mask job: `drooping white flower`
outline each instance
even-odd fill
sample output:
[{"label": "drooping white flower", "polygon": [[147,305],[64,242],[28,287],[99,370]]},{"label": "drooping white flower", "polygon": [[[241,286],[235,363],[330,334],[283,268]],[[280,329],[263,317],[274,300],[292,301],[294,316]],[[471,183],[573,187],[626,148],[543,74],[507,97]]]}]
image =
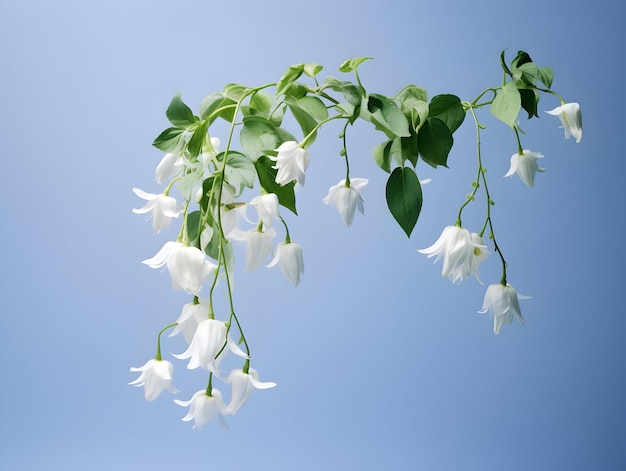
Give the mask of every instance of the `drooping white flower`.
[{"label": "drooping white flower", "polygon": [[364,203],[360,192],[368,184],[368,179],[360,178],[352,178],[348,186],[345,178],[340,180],[338,184],[330,187],[328,194],[322,201],[326,204],[332,205],[336,207],[345,225],[349,227],[352,223],[357,207],[362,214],[364,214]]},{"label": "drooping white flower", "polygon": [[504,177],[512,176],[516,172],[520,179],[529,187],[533,187],[536,172],[543,172],[546,170],[538,166],[537,161],[539,158],[543,158],[543,155],[537,152],[533,152],[529,150],[523,150],[523,154],[516,153],[511,157],[510,168]]},{"label": "drooping white flower", "polygon": [[228,406],[231,415],[235,415],[242,406],[243,406],[250,396],[254,388],[259,389],[268,389],[276,386],[276,383],[272,382],[260,382],[258,372],[250,367],[247,374],[241,369],[232,370],[228,377],[223,381],[227,383],[232,383],[232,393],[231,400]]},{"label": "drooping white flower", "polygon": [[302,248],[299,243],[291,242],[290,243],[282,242],[277,245],[275,257],[273,259],[266,267],[270,268],[278,264],[281,271],[288,280],[292,282],[295,287],[299,285],[301,276],[304,272],[304,268]]},{"label": "drooping white flower", "polygon": [[224,322],[212,319],[206,319],[199,323],[187,350],[180,354],[174,354],[175,357],[182,360],[190,358],[187,368],[194,369],[199,367],[212,373],[219,377],[218,367],[220,363],[226,355],[228,349],[240,357],[247,358],[247,356],[227,334],[227,330]]},{"label": "drooping white flower", "polygon": [[144,386],[144,394],[146,401],[151,402],[155,400],[165,389],[174,394],[178,392],[174,387],[172,383],[173,367],[169,361],[151,359],[145,364],[139,368],[133,367],[129,368],[131,372],[141,372],[140,377],[127,384],[139,387]]},{"label": "drooping white flower", "polygon": [[272,228],[262,231],[257,228],[245,231],[236,228],[230,231],[228,238],[236,242],[245,242],[246,246],[245,250],[246,262],[245,272],[253,271],[261,266],[268,256],[273,256],[273,239],[276,235],[276,231]]},{"label": "drooping white flower", "polygon": [[263,224],[263,228],[268,228],[272,227],[272,220],[279,217],[279,204],[277,195],[271,192],[270,194],[260,195],[253,198],[249,204],[256,209],[260,220]]},{"label": "drooping white flower", "polygon": [[184,246],[178,242],[167,241],[155,256],[142,262],[152,268],[159,268],[166,264],[170,275],[173,289],[178,290],[184,290],[197,296],[205,279],[217,268],[202,251],[195,247]]},{"label": "drooping white flower", "polygon": [[309,164],[310,157],[307,151],[299,146],[297,142],[293,141],[288,141],[281,144],[276,150],[278,154],[276,157],[270,156],[269,158],[277,163],[273,168],[277,169],[276,182],[281,185],[287,184],[295,179],[300,186],[304,186],[305,178],[305,172]]},{"label": "drooping white flower", "polygon": [[582,116],[579,103],[566,103],[546,113],[558,116],[562,124],[566,139],[573,136],[578,144],[581,141],[583,132],[582,123]]},{"label": "drooping white flower", "polygon": [[229,409],[222,400],[222,393],[217,389],[212,387],[211,396],[207,396],[206,390],[201,390],[196,392],[189,401],[174,400],[175,403],[183,407],[189,407],[187,414],[180,420],[185,421],[195,420],[194,428],[201,428],[205,426],[213,420],[217,416],[222,426],[228,429],[228,426],[223,416],[229,414]]},{"label": "drooping white flower", "polygon": [[131,210],[137,214],[144,214],[150,212],[153,219],[153,230],[158,233],[162,230],[166,229],[170,224],[172,218],[177,218],[180,212],[175,198],[161,194],[153,194],[145,192],[137,188],[133,188],[133,192],[142,199],[147,200],[147,203],[141,208]]},{"label": "drooping white flower", "polygon": [[524,325],[524,319],[521,314],[519,299],[529,299],[529,297],[518,294],[512,286],[499,283],[490,285],[487,289],[484,299],[482,309],[477,312],[485,314],[488,310],[494,323],[494,334],[498,334],[502,326],[511,324],[515,317]]},{"label": "drooping white flower", "polygon": [[182,332],[186,342],[189,345],[193,339],[198,325],[204,320],[208,319],[209,308],[209,304],[207,300],[202,298],[198,298],[198,303],[188,303],[183,306],[181,314],[176,321],[177,325],[168,337],[172,337]]},{"label": "drooping white flower", "polygon": [[475,233],[470,234],[469,230],[456,226],[447,226],[434,244],[427,248],[418,250],[419,253],[425,254],[430,258],[436,256],[435,263],[443,256],[443,263],[441,275],[448,278],[453,282],[462,281],[473,274],[479,279],[479,266],[488,254],[487,247],[482,243],[482,239]]},{"label": "drooping white flower", "polygon": [[181,159],[179,154],[167,153],[160,161],[156,168],[155,175],[155,179],[158,184],[161,184],[168,180],[171,180],[181,175],[185,168],[184,161]]}]

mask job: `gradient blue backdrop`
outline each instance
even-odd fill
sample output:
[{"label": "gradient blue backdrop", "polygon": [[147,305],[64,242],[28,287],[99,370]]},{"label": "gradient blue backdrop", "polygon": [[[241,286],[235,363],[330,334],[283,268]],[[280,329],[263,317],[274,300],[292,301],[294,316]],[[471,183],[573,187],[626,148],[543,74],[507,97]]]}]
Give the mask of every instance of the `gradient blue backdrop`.
[{"label": "gradient blue backdrop", "polygon": [[[217,1],[1,1],[0,6],[0,132],[2,139],[0,333],[0,469],[13,470],[225,469],[229,465],[238,469],[609,470],[626,469],[625,311],[622,304],[624,252],[623,61],[625,9],[620,2],[548,1],[507,2],[489,1]],[[154,355],[156,332],[177,317],[188,296],[171,290],[168,275],[142,265],[174,232],[154,236],[150,224],[130,211],[142,204],[130,188],[158,192],[153,171],[162,154],[149,144],[167,124],[163,111],[178,90],[195,110],[203,96],[231,81],[256,85],[276,80],[286,66],[298,62],[321,62],[329,75],[348,56],[374,56],[360,69],[367,89],[392,95],[408,82],[425,86],[431,94],[454,93],[466,101],[502,79],[497,57],[503,48],[527,50],[538,64],[555,67],[554,88],[582,106],[586,133],[581,144],[564,140],[556,118],[543,114],[537,122],[523,123],[524,146],[546,155],[534,189],[527,189],[517,178],[503,179],[516,143],[507,128],[484,113],[484,161],[490,172],[497,235],[509,262],[509,282],[532,299],[521,302],[528,328],[516,323],[494,336],[489,318],[478,314],[485,288],[473,280],[454,286],[417,249],[429,246],[454,219],[475,172],[474,130],[469,119],[457,133],[449,170],[418,167],[421,178],[432,177],[419,224],[409,241],[389,216],[384,200],[385,176],[371,160],[371,148],[381,140],[365,122],[356,126],[349,140],[353,176],[371,178],[365,192],[366,214],[346,230],[335,211],[319,201],[343,174],[336,128],[323,134],[313,148],[306,187],[298,192],[300,218],[289,218],[293,238],[304,246],[306,270],[301,286],[294,290],[276,269],[243,274],[240,256],[236,278],[237,310],[247,330],[261,379],[279,383],[276,389],[256,392],[224,431],[216,423],[198,431],[179,419],[186,413],[165,394],[150,405],[128,382],[137,377],[127,370]],[[187,400],[207,379],[175,360],[178,398]],[[499,265],[494,256],[482,266],[486,284],[498,281]],[[478,225],[483,203],[467,212],[466,225]],[[182,340],[165,340],[164,352],[183,352]],[[559,103],[544,96],[539,109],[550,110]]]}]

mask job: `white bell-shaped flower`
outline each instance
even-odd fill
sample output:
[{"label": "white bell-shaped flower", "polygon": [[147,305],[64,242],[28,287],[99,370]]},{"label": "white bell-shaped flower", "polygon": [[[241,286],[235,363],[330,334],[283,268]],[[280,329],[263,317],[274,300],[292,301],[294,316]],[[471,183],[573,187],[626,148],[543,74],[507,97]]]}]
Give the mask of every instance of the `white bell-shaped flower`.
[{"label": "white bell-shaped flower", "polygon": [[487,289],[484,299],[482,309],[477,312],[484,313],[488,311],[494,323],[494,334],[499,334],[501,327],[512,323],[513,319],[516,318],[524,325],[524,319],[522,316],[519,303],[519,299],[529,299],[529,297],[518,294],[516,290],[511,286],[499,283],[495,284],[491,284]]},{"label": "white bell-shaped flower", "polygon": [[139,368],[133,367],[129,368],[131,372],[141,372],[140,377],[127,384],[139,387],[144,386],[144,395],[147,402],[153,402],[165,389],[174,394],[178,392],[174,387],[172,383],[173,369],[173,365],[168,361],[151,359],[145,364]]},{"label": "white bell-shaped flower", "polygon": [[198,303],[188,303],[183,306],[181,314],[176,321],[176,326],[169,336],[172,337],[182,332],[186,343],[189,345],[193,339],[198,325],[204,320],[208,319],[209,308],[209,304],[206,299],[198,298]]},{"label": "white bell-shaped flower", "polygon": [[270,268],[278,264],[281,271],[288,280],[296,286],[298,286],[300,282],[301,276],[304,272],[304,268],[302,248],[299,243],[291,242],[280,242],[277,247],[275,255],[273,259],[266,267]]},{"label": "white bell-shaped flower", "polygon": [[430,258],[436,256],[435,263],[443,256],[443,263],[441,275],[449,278],[452,282],[461,281],[467,278],[473,274],[479,279],[478,267],[486,257],[488,253],[487,247],[482,243],[482,239],[476,234],[472,234],[466,229],[456,226],[447,226],[434,244],[427,248],[418,250],[419,253],[425,254]]},{"label": "white bell-shaped flower", "polygon": [[178,290],[184,290],[197,296],[205,279],[209,277],[217,268],[202,251],[195,247],[184,246],[178,242],[168,241],[159,251],[155,256],[142,262],[152,268],[159,268],[166,264],[170,275],[173,289]]},{"label": "white bell-shaped flower", "polygon": [[364,204],[361,192],[368,182],[368,180],[363,178],[352,178],[348,186],[345,178],[340,180],[339,183],[331,187],[326,197],[322,199],[323,203],[335,206],[345,225],[349,227],[351,225],[357,208],[364,215]]},{"label": "white bell-shaped flower", "polygon": [[277,163],[273,168],[277,169],[276,182],[281,185],[286,185],[295,179],[300,186],[304,186],[306,170],[309,164],[310,157],[307,151],[299,146],[297,142],[293,141],[287,141],[282,144],[276,149],[277,153],[276,157],[270,156],[269,158]]},{"label": "white bell-shaped flower", "polygon": [[247,356],[227,334],[227,330],[224,322],[212,319],[206,319],[198,324],[196,331],[191,342],[187,350],[181,354],[174,354],[175,357],[182,360],[189,358],[188,369],[194,369],[199,367],[212,373],[219,377],[218,367],[220,363],[226,355],[228,350],[243,358],[247,358]]},{"label": "white bell-shaped flower", "polygon": [[260,382],[258,372],[250,367],[247,374],[241,369],[234,369],[230,374],[224,381],[224,382],[232,384],[232,393],[231,400],[228,406],[231,415],[236,414],[240,408],[244,405],[249,398],[253,389],[268,389],[276,386],[276,383],[272,382]]},{"label": "white bell-shaped flower", "polygon": [[517,153],[512,156],[510,162],[510,168],[504,177],[509,177],[516,173],[517,173],[519,177],[527,186],[532,188],[534,185],[534,181],[536,172],[543,172],[546,170],[538,166],[537,160],[544,157],[542,154],[528,150],[523,150],[522,154]]},{"label": "white bell-shaped flower", "polygon": [[185,421],[195,420],[194,428],[201,428],[205,426],[217,417],[223,427],[229,429],[224,417],[230,411],[223,401],[221,392],[217,388],[212,388],[211,392],[211,396],[207,396],[206,390],[201,390],[196,392],[189,401],[174,400],[175,403],[183,407],[189,407],[187,414],[180,420]]},{"label": "white bell-shaped flower", "polygon": [[133,192],[138,196],[148,202],[141,208],[131,210],[136,214],[140,214],[151,213],[153,221],[153,230],[157,233],[167,228],[170,224],[172,218],[177,218],[180,212],[175,198],[161,194],[153,194],[145,192],[137,188],[133,188]]},{"label": "white bell-shaped flower", "polygon": [[546,113],[558,116],[562,124],[566,139],[573,136],[578,144],[581,141],[583,132],[582,123],[582,116],[580,106],[578,103],[572,102],[574,103],[565,103]]}]

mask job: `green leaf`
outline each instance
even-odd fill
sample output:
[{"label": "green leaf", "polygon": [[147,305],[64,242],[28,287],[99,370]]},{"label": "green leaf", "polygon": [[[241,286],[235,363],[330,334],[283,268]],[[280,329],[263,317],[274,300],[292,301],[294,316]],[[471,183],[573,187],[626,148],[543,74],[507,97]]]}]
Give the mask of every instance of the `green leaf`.
[{"label": "green leaf", "polygon": [[203,145],[208,135],[207,135],[209,124],[208,120],[202,122],[195,130],[188,144],[187,148],[191,159],[195,159],[200,153]]},{"label": "green leaf", "polygon": [[414,85],[408,85],[402,92],[398,98],[401,102],[411,98],[414,99],[426,102],[428,98],[427,90],[425,88]]},{"label": "green leaf", "polygon": [[[301,128],[304,136],[309,135],[316,127],[319,121],[325,120],[328,116],[328,112],[322,101],[316,97],[306,96],[296,100],[289,98],[285,100]],[[317,136],[315,132],[308,140],[308,145],[312,144]]]},{"label": "green leaf", "polygon": [[538,91],[535,89],[519,89],[521,100],[521,104],[522,108],[526,110],[528,114],[529,119],[534,116],[539,117],[538,112],[538,104],[540,96]]},{"label": "green leaf", "polygon": [[[231,150],[228,154],[226,162],[225,175],[225,181],[236,189],[235,196],[238,196],[242,191],[244,186],[252,188],[256,179],[257,172],[253,163],[247,155],[236,151]],[[223,159],[223,152],[217,155],[218,161]]]},{"label": "green leaf", "polygon": [[397,167],[391,174],[387,182],[386,189],[386,198],[389,210],[398,223],[409,238],[418,219],[422,204],[422,193],[420,184],[416,174],[410,167]]},{"label": "green leaf", "polygon": [[259,91],[254,94],[250,100],[249,105],[245,106],[241,106],[241,111],[244,116],[261,116],[266,118],[269,117],[270,110],[274,100],[272,96],[262,91]]},{"label": "green leaf", "polygon": [[176,127],[170,127],[162,132],[153,142],[152,145],[165,152],[179,153],[184,148],[184,143],[183,134],[186,130]]},{"label": "green leaf", "polygon": [[279,80],[276,87],[276,95],[277,97],[285,93],[296,80],[301,76],[304,71],[304,64],[300,63],[293,65],[289,66]]},{"label": "green leaf", "polygon": [[240,141],[243,148],[253,162],[257,160],[260,156],[265,154],[269,150],[273,150],[277,148],[279,144],[275,126],[268,120],[259,116],[248,116],[243,119],[243,127],[240,134]]},{"label": "green leaf", "polygon": [[[302,130],[304,137],[310,134],[317,125],[317,121],[309,114],[303,110],[295,104],[289,104],[289,108]],[[309,139],[307,140],[310,145],[315,141],[317,133],[313,133]]]},{"label": "green leaf", "polygon": [[448,127],[451,133],[454,133],[463,122],[465,117],[465,110],[460,100],[457,96],[449,94],[443,94],[433,97],[429,105],[429,117],[441,119]]},{"label": "green leaf", "polygon": [[390,174],[391,154],[391,148],[394,141],[386,141],[382,143],[375,146],[373,150],[373,156],[375,161],[380,168],[386,172]]},{"label": "green leaf", "polygon": [[490,111],[494,116],[502,121],[512,129],[513,129],[516,123],[517,117],[521,108],[521,96],[514,82],[509,80],[502,88],[497,90],[496,96],[491,104]]},{"label": "green leaf", "polygon": [[[202,187],[203,191],[202,197],[200,201],[200,206],[205,213],[207,212],[211,192],[213,191],[213,187],[215,179],[212,175],[211,177],[205,178],[202,183]],[[215,204],[215,201],[212,202]]]},{"label": "green leaf", "polygon": [[182,127],[186,127],[195,122],[195,119],[193,113],[189,107],[182,101],[180,93],[177,93],[173,98],[166,111],[166,115],[169,121],[176,126]]},{"label": "green leaf", "polygon": [[538,77],[541,82],[550,90],[553,80],[554,76],[554,72],[552,68],[548,66],[543,66],[538,68]]},{"label": "green leaf", "polygon": [[229,83],[224,86],[222,92],[223,95],[231,100],[236,103],[241,99],[244,94],[248,89],[248,88],[242,85],[234,83]]},{"label": "green leaf", "polygon": [[206,119],[221,106],[224,101],[224,97],[222,93],[218,92],[215,92],[208,95],[202,99],[200,106],[200,111],[199,111],[201,119]]},{"label": "green leaf", "polygon": [[535,87],[539,73],[537,65],[533,62],[532,62],[522,64],[520,67],[514,69],[514,77],[524,85]]},{"label": "green leaf", "polygon": [[368,96],[367,108],[371,115],[370,119],[377,129],[382,131],[391,139],[398,137],[410,137],[409,126],[407,119],[395,102],[383,95],[376,94],[372,94]]},{"label": "green leaf", "polygon": [[323,66],[315,63],[308,63],[304,65],[304,69],[303,70],[304,74],[312,78],[314,78],[317,74],[323,70]]},{"label": "green leaf", "polygon": [[520,50],[512,61],[511,65],[513,69],[518,68],[524,64],[533,62],[529,54],[524,51]]},{"label": "green leaf", "polygon": [[428,118],[427,122],[420,129],[417,136],[417,142],[419,153],[424,161],[435,168],[439,165],[447,167],[447,158],[454,142],[452,135],[447,125],[440,118]]},{"label": "green leaf", "polygon": [[364,62],[373,58],[369,57],[359,57],[357,58],[351,58],[346,60],[340,65],[339,70],[341,72],[347,73],[355,70]]},{"label": "green leaf", "polygon": [[261,156],[254,164],[259,180],[261,187],[268,193],[273,193],[277,195],[280,204],[297,215],[294,187],[296,182],[292,181],[286,185],[280,185],[275,181],[277,172],[277,170],[273,168],[274,162],[266,156]]},{"label": "green leaf", "polygon": [[328,118],[328,111],[326,107],[323,102],[319,98],[312,96],[304,96],[296,101],[297,106],[310,115],[317,121],[322,121]]},{"label": "green leaf", "polygon": [[327,76],[325,79],[325,85],[338,92],[343,94],[343,95],[348,102],[356,108],[360,107],[363,95],[358,87],[352,83],[348,81],[341,81],[331,76]]},{"label": "green leaf", "polygon": [[200,232],[200,211],[193,211],[187,215],[186,223],[188,238],[191,246],[197,246],[199,236]]},{"label": "green leaf", "polygon": [[511,77],[512,77],[512,74],[506,63],[505,59],[505,55],[506,49],[502,51],[500,55],[500,62],[501,66],[505,72],[505,73]]},{"label": "green leaf", "polygon": [[429,114],[429,104],[425,101],[416,99],[412,97],[409,97],[402,101],[401,102],[401,110],[405,116],[409,119],[412,128],[418,130],[425,122]]}]

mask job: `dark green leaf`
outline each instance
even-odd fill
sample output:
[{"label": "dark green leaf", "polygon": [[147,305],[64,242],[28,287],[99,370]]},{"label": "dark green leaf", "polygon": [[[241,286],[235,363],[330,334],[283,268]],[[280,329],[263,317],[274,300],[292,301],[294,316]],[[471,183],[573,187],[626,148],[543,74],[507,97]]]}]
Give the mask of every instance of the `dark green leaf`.
[{"label": "dark green leaf", "polygon": [[191,159],[194,159],[201,153],[202,147],[208,135],[207,133],[209,125],[208,120],[202,122],[195,130],[188,144],[187,148]]},{"label": "dark green leaf", "polygon": [[500,57],[500,62],[501,66],[507,75],[508,75],[512,77],[512,74],[506,63],[505,59],[505,55],[506,49],[502,51]]},{"label": "dark green leaf", "polygon": [[535,89],[520,89],[521,105],[527,112],[529,119],[534,116],[539,117],[538,112],[538,102],[540,97],[538,91]]},{"label": "dark green leaf", "polygon": [[451,133],[454,133],[459,126],[463,123],[465,116],[465,110],[460,100],[457,96],[448,94],[434,96],[429,105],[429,112],[428,116],[434,118],[436,117],[442,120],[448,127]]},{"label": "dark green leaf", "polygon": [[420,129],[418,133],[417,143],[420,155],[424,161],[435,168],[439,165],[447,167],[447,158],[454,141],[451,133],[447,125],[440,118],[429,118],[425,124]]},{"label": "dark green leaf", "polygon": [[420,183],[413,169],[406,167],[398,167],[391,173],[386,186],[386,199],[390,212],[404,231],[409,237],[418,219],[422,204],[422,195]]},{"label": "dark green leaf", "polygon": [[184,145],[183,134],[185,130],[177,127],[170,127],[162,132],[154,141],[152,145],[165,152],[179,153],[182,149]]},{"label": "dark green leaf", "polygon": [[277,196],[280,204],[294,213],[297,214],[294,188],[295,184],[295,180],[285,185],[280,185],[275,182],[277,170],[273,168],[274,162],[266,156],[262,156],[254,163],[261,187],[268,193],[275,193]]},{"label": "dark green leaf", "polygon": [[185,127],[196,122],[193,113],[189,107],[182,101],[180,93],[175,95],[169,105],[166,111],[166,115],[170,122],[176,126]]},{"label": "dark green leaf", "polygon": [[198,242],[200,231],[199,227],[200,225],[200,211],[193,211],[187,215],[186,223],[188,238],[191,246],[198,246]]}]

